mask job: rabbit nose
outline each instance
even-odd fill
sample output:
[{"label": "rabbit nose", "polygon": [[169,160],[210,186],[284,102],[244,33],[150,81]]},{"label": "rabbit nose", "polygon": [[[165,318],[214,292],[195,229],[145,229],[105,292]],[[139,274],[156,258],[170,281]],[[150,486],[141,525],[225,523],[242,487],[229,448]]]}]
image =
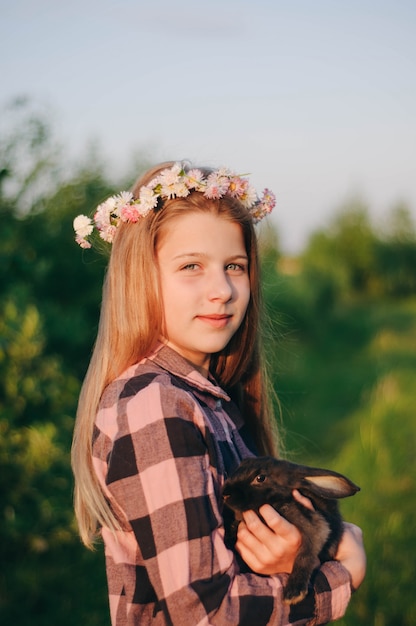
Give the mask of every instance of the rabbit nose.
[{"label": "rabbit nose", "polygon": [[224,494],[223,496],[223,500],[226,501],[228,500],[230,496],[228,494]]}]

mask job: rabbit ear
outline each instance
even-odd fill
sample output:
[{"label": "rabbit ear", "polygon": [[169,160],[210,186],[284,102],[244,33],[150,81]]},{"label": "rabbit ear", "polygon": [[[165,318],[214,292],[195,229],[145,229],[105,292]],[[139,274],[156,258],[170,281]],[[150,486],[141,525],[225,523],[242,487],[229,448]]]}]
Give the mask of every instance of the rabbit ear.
[{"label": "rabbit ear", "polygon": [[341,498],[351,496],[361,489],[345,477],[341,475],[328,473],[329,474],[325,474],[305,476],[303,480],[305,481],[307,487],[316,495],[325,498]]}]

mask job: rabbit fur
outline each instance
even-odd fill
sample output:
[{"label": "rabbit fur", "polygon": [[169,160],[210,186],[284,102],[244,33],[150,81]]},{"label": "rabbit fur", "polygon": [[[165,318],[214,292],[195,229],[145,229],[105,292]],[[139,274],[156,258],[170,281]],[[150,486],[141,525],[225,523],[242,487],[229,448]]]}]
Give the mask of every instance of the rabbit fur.
[{"label": "rabbit fur", "polygon": [[[225,505],[234,512],[234,521],[230,523],[225,520],[225,537],[227,545],[232,546],[236,540],[238,524],[242,519],[241,512],[249,510],[258,511],[263,504],[270,504],[284,517],[298,528],[302,537],[302,542],[284,590],[284,600],[290,604],[298,603],[306,596],[310,579],[318,558],[321,562],[334,559],[343,531],[343,523],[337,499],[354,495],[360,488],[343,475],[329,470],[300,465],[271,457],[256,457],[243,460],[236,470],[225,482],[223,489],[223,500]],[[311,501],[315,510],[308,509],[294,499],[292,493],[295,488]]]}]

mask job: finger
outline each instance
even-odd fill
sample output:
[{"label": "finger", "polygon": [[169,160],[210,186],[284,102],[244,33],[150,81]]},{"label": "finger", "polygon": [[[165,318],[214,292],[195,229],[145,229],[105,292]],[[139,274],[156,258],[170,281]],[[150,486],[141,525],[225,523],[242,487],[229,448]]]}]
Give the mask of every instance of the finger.
[{"label": "finger", "polygon": [[274,508],[269,505],[264,505],[258,510],[263,520],[253,511],[247,511],[242,514],[248,530],[260,541],[263,543],[271,542],[276,534],[283,536],[290,535],[292,526],[286,519],[281,516]]},{"label": "finger", "polygon": [[281,555],[284,551],[297,552],[302,542],[301,534],[297,528],[277,512],[274,508],[269,505],[264,505],[260,508],[260,512],[266,523],[265,525],[254,511],[248,511],[244,513],[244,522],[240,523],[238,537],[243,544],[251,550],[257,553],[261,559],[269,558],[266,554]]},{"label": "finger", "polygon": [[[279,570],[276,567],[276,560],[281,559],[284,552],[284,545],[282,541],[279,545],[273,545],[274,550],[272,552],[267,545],[261,541],[254,535],[250,531],[245,524],[245,522],[241,522],[239,528],[235,548],[245,562],[255,571],[266,574],[274,573]],[[269,529],[269,534],[275,536]]]},{"label": "finger", "polygon": [[310,510],[314,511],[315,509],[310,499],[304,496],[296,489],[294,489],[292,493],[293,496],[295,500],[296,500],[306,508],[310,509]]},{"label": "finger", "polygon": [[237,541],[235,547],[245,561],[245,555],[250,554],[252,559],[254,554],[259,560],[264,557],[264,555],[267,551],[265,543],[258,538],[248,527],[243,520],[239,525],[237,537]]},{"label": "finger", "polygon": [[236,548],[240,545],[252,552],[258,555],[261,560],[268,557],[266,556],[270,551],[272,545],[272,551],[279,551],[283,550],[284,540],[277,535],[261,521],[255,513],[251,511],[252,515],[245,515],[247,521],[240,522],[237,535],[237,541]]},{"label": "finger", "polygon": [[254,511],[249,510],[242,513],[243,518],[247,531],[259,540],[264,541],[271,532],[270,528],[266,525]]},{"label": "finger", "polygon": [[259,510],[260,513],[264,520],[267,525],[274,533],[279,535],[286,539],[292,536],[297,536],[298,531],[289,521],[277,512],[274,508],[269,505],[263,505]]},{"label": "finger", "polygon": [[261,513],[267,524],[273,532],[274,537],[279,537],[282,542],[291,550],[298,550],[302,542],[302,537],[299,529],[275,511],[272,507],[265,506],[260,509]]},{"label": "finger", "polygon": [[260,571],[263,566],[257,555],[258,553],[245,546],[245,544],[239,541],[236,542],[235,547],[240,556],[244,562],[248,564],[250,568],[254,571]]},{"label": "finger", "polygon": [[[258,531],[257,536],[252,533],[245,521],[241,522],[238,529],[237,540],[235,547],[242,558],[249,566],[255,572],[266,575],[274,574],[278,572],[285,572],[289,573],[293,570],[293,565],[300,543],[300,532],[299,535],[299,541],[293,537],[285,538],[275,532],[264,524],[259,519],[257,524],[253,518],[253,527]],[[250,516],[245,516],[247,517],[250,522]],[[294,533],[298,533],[297,528]],[[284,520],[285,525],[288,522]]]}]

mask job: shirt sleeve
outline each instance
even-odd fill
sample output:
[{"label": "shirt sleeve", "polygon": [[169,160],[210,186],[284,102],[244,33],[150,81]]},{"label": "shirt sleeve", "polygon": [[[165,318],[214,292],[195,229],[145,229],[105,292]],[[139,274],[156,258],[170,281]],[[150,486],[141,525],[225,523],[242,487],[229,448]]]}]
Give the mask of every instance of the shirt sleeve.
[{"label": "shirt sleeve", "polygon": [[148,592],[137,592],[137,580],[130,580],[131,603],[153,601],[155,615],[162,611],[166,623],[194,626],[201,624],[250,626],[256,625],[323,624],[342,616],[348,604],[350,593],[349,573],[338,563],[325,564],[318,572],[310,592],[300,604],[289,606],[284,603],[282,595],[285,576],[260,576],[253,573],[241,573],[233,552],[225,547],[223,523],[219,505],[219,488],[208,430],[198,403],[186,392],[152,382],[133,395],[118,402],[117,417],[118,432],[109,454],[105,482],[108,496],[129,524],[120,545],[131,546],[125,549],[125,560],[131,563],[130,576],[140,576],[142,585],[147,582]]}]

